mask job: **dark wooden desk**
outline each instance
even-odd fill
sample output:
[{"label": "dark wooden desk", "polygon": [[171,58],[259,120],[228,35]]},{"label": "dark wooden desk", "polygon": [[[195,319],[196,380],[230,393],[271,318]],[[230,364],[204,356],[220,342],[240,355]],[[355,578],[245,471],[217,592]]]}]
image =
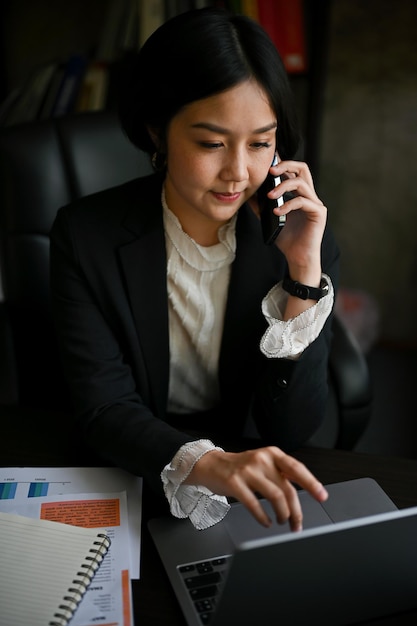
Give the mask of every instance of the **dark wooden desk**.
[{"label": "dark wooden desk", "polygon": [[[67,416],[39,411],[23,411],[0,406],[0,465],[9,467],[22,466],[100,466],[104,463],[84,449],[71,431],[70,423]],[[317,476],[325,484],[366,476],[375,478],[400,509],[417,505],[417,460],[383,457],[334,450],[312,449],[305,448],[294,455],[304,462]],[[147,520],[161,513],[160,506],[145,489],[144,494],[141,573],[141,580],[133,582],[134,613],[136,626],[185,626],[185,623],[146,527]],[[412,613],[397,615],[369,622],[375,625],[417,624],[417,610]]]}]

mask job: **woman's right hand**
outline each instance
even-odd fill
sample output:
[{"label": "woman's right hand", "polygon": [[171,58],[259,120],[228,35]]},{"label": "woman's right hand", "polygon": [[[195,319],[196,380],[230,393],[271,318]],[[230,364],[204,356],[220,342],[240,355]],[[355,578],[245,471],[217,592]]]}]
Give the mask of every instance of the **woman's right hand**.
[{"label": "woman's right hand", "polygon": [[183,484],[203,485],[218,495],[233,497],[243,503],[259,523],[267,527],[272,523],[261,504],[258,496],[265,498],[271,503],[278,523],[284,523],[288,520],[292,531],[302,530],[303,515],[297,492],[292,482],[306,490],[317,500],[321,502],[326,500],[328,495],[324,487],[303,464],[274,446],[260,448],[236,453],[213,450],[203,454]]}]

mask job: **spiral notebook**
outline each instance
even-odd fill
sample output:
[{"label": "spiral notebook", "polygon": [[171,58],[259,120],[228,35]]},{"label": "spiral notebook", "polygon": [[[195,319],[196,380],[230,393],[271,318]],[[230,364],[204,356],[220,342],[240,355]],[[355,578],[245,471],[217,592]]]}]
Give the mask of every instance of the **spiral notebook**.
[{"label": "spiral notebook", "polygon": [[93,577],[109,548],[110,540],[104,532],[96,528],[83,528],[60,523],[36,519],[0,512],[0,626],[65,626],[69,624]]}]

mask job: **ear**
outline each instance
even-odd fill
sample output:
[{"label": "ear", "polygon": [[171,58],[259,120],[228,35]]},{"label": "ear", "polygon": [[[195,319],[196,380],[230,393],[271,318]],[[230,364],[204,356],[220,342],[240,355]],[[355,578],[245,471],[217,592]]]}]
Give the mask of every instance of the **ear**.
[{"label": "ear", "polygon": [[163,142],[161,139],[161,134],[159,129],[149,126],[146,127],[146,128],[153,143],[157,152],[161,152],[161,150],[163,146]]}]

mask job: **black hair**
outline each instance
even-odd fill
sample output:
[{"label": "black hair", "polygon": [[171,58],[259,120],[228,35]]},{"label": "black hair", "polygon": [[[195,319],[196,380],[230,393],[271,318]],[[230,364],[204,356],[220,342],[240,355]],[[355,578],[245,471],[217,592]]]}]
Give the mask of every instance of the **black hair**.
[{"label": "black hair", "polygon": [[254,79],[264,90],[277,117],[277,146],[282,159],[293,158],[299,145],[300,138],[295,107],[292,92],[284,66],[276,48],[264,29],[255,21],[245,16],[233,14],[221,9],[205,8],[182,13],[167,21],[152,34],[138,52],[125,77],[119,100],[119,116],[123,130],[134,145],[151,154],[155,152],[156,146],[147,129],[152,128],[163,142],[169,122],[187,104],[227,90],[249,79]]}]

